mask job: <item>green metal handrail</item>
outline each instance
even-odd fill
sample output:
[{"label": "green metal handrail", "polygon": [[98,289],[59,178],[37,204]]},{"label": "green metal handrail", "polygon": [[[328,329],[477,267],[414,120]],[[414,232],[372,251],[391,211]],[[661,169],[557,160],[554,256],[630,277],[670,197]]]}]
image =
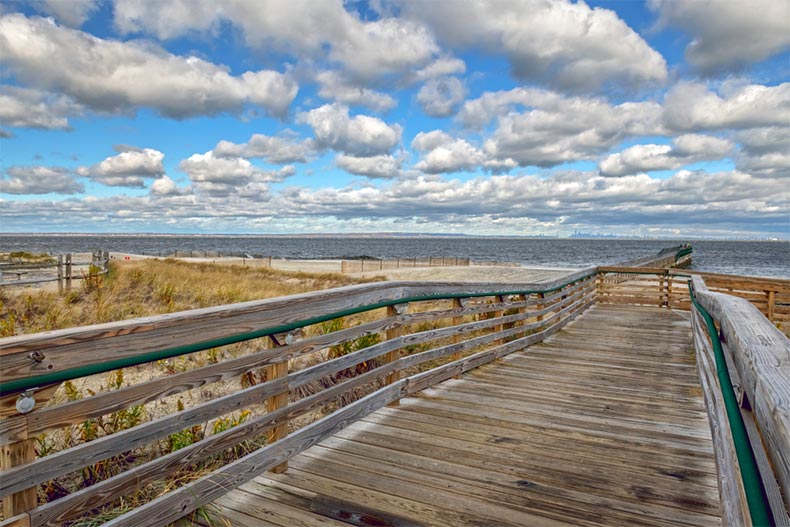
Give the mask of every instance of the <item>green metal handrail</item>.
[{"label": "green metal handrail", "polygon": [[767,526],[774,525],[768,502],[767,497],[743,420],[729,373],[719,335],[712,317],[704,307],[697,302],[691,280],[688,284],[692,304],[700,313],[705,321],[714,353],[716,372],[724,401],[730,429],[732,436],[750,515],[754,526]]},{"label": "green metal handrail", "polygon": [[574,278],[552,288],[504,291],[493,291],[481,293],[455,293],[406,297],[364,305],[290,323],[260,329],[187,345],[168,348],[130,357],[24,378],[0,383],[0,396],[16,393],[78,378],[171,358],[195,352],[295,330],[299,328],[346,316],[357,314],[403,303],[505,295],[524,295],[538,293],[549,293],[589,278],[597,274],[597,270],[578,277]]}]

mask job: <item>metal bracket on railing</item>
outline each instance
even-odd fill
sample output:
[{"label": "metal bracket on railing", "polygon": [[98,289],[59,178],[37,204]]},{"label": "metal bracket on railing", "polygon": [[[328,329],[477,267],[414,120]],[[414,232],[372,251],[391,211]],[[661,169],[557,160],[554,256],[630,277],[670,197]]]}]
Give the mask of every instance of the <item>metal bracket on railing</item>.
[{"label": "metal bracket on railing", "polygon": [[408,308],[408,303],[402,303],[400,304],[394,304],[392,307],[397,315],[401,315],[405,314],[405,313]]},{"label": "metal bracket on railing", "polygon": [[280,346],[285,345],[289,345],[301,338],[303,333],[302,328],[297,328],[288,332],[276,333],[269,336],[274,341],[276,345]]},{"label": "metal bracket on railing", "polygon": [[15,406],[17,411],[21,414],[26,414],[30,412],[35,408],[36,402],[33,396],[37,388],[32,388],[20,393],[17,399]]}]

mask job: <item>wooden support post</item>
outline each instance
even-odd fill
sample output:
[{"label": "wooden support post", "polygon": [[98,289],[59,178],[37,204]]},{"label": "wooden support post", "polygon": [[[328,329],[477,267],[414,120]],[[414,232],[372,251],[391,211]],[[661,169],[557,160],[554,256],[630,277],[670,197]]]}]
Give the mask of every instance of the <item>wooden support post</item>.
[{"label": "wooden support post", "polygon": [[775,303],[776,305],[775,296],[776,292],[772,290],[766,291],[767,297],[767,317],[770,322],[774,323],[775,313]]},{"label": "wooden support post", "polygon": [[[518,309],[517,311],[519,315],[525,315],[527,311],[527,306],[524,306],[519,308]],[[521,294],[519,295],[518,296],[518,301],[521,302],[526,302],[527,298],[527,294]],[[526,324],[526,320],[527,319],[523,318],[522,319],[519,323],[520,327]],[[523,337],[523,332],[522,335]]]},{"label": "wooden support post", "polygon": [[[545,294],[541,292],[537,294],[538,298],[537,311],[544,310],[545,306],[544,300]],[[540,314],[536,316],[536,321],[539,322],[543,320],[545,315]],[[536,333],[542,329],[542,325],[536,328]]]},{"label": "wooden support post", "polygon": [[[503,295],[495,295],[495,303],[504,303],[505,301]],[[501,323],[500,325],[494,326],[493,330],[495,333],[503,331],[504,327]],[[504,314],[504,310],[499,310],[494,312],[494,317],[501,318]],[[493,345],[496,346],[500,345],[504,343],[503,339],[499,339],[495,341],[494,340]]]},{"label": "wooden support post", "polygon": [[[385,315],[389,318],[404,314],[409,304],[397,304],[399,305],[387,306]],[[391,340],[400,337],[403,331],[402,325],[398,324],[397,326],[386,330],[386,339]],[[399,360],[401,354],[399,349],[388,352],[385,356],[385,363],[390,363]],[[400,380],[401,374],[400,370],[397,369],[387,376],[386,382],[387,386]],[[397,399],[388,404],[388,406],[395,407],[399,406],[399,400]]]},{"label": "wooden support post", "polygon": [[67,253],[65,257],[65,268],[66,292],[70,292],[72,288],[72,253]]},{"label": "wooden support post", "polygon": [[[267,399],[266,403],[268,412],[272,412],[288,405],[289,399],[289,392],[286,380],[286,386],[284,391]],[[271,380],[288,376],[288,361],[285,360],[280,362],[269,365],[265,367],[266,379]],[[267,444],[273,443],[284,438],[288,435],[288,423],[283,423],[270,430],[267,436]],[[290,337],[283,335],[273,335],[269,337],[273,348],[279,347],[287,344]],[[286,471],[288,467],[287,461],[272,468],[270,471],[276,473],[282,473]]]},{"label": "wooden support post", "polygon": [[665,284],[667,277],[667,272],[665,269],[664,272],[658,275],[659,283],[659,300],[658,307],[669,307],[666,299],[666,293]]},{"label": "wooden support post", "polygon": [[64,270],[63,266],[64,264],[64,260],[63,255],[58,255],[57,280],[58,278],[58,290],[61,295],[64,290],[64,281],[63,283],[64,275]]},{"label": "wooden support post", "polygon": [[[26,439],[15,443],[1,447],[2,459],[0,459],[0,469],[5,470],[24,464],[29,463],[35,460],[35,439]],[[36,486],[5,497],[3,503],[4,518],[9,518],[33,509],[37,506],[37,501]]]},{"label": "wooden support post", "polygon": [[[452,309],[461,309],[464,307],[463,304],[462,299],[458,298],[452,299]],[[454,316],[452,319],[452,325],[456,326],[463,323],[463,316]],[[455,344],[462,342],[462,336],[459,334],[455,334],[452,339],[452,343]],[[453,361],[460,360],[462,357],[461,352],[457,352],[452,354],[451,359]],[[454,376],[455,379],[459,379],[463,376],[460,374]]]},{"label": "wooden support post", "polygon": [[674,300],[673,297],[673,282],[674,276],[668,273],[667,274],[667,306],[670,310],[672,308]]}]

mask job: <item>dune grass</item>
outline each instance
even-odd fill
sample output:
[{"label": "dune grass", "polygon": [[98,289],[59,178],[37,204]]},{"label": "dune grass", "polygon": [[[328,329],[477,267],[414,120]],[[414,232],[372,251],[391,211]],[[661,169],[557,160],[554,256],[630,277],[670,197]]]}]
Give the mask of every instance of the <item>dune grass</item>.
[{"label": "dune grass", "polygon": [[313,274],[207,263],[196,264],[170,259],[164,260],[151,259],[129,262],[111,262],[108,277],[89,278],[76,284],[72,291],[63,295],[47,291],[31,291],[11,292],[0,288],[0,337],[9,336],[126,319],[185,310],[281,296],[378,280],[353,278],[339,274]]}]

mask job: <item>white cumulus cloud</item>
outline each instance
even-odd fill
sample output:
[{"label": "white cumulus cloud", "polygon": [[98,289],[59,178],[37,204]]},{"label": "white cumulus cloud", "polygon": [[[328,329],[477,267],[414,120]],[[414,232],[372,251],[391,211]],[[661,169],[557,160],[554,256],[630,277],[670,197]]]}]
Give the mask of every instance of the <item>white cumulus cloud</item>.
[{"label": "white cumulus cloud", "polygon": [[389,125],[380,119],[362,114],[351,117],[346,106],[338,104],[328,104],[306,112],[299,113],[296,121],[308,124],[313,128],[316,142],[320,146],[357,157],[366,157],[385,154],[391,151],[400,141],[402,130],[400,125]]},{"label": "white cumulus cloud", "polygon": [[353,82],[338,71],[324,71],[316,75],[316,80],[319,85],[318,95],[322,98],[349,105],[355,105],[364,106],[378,112],[385,112],[397,106],[397,102],[395,98],[382,92],[365,87]]},{"label": "white cumulus cloud", "polygon": [[249,160],[239,157],[218,157],[210,151],[203,154],[195,154],[180,162],[179,168],[188,174],[196,189],[201,192],[215,196],[227,196],[240,193],[251,195],[265,195],[268,191],[268,184],[282,181],[295,174],[295,168],[289,165],[277,170],[264,170],[252,164]]},{"label": "white cumulus cloud", "polygon": [[157,150],[149,148],[142,149],[119,144],[116,149],[119,153],[91,166],[82,166],[77,169],[77,174],[94,180],[108,186],[134,187],[141,188],[145,187],[145,178],[157,178],[163,176],[165,172],[163,162],[164,154]]},{"label": "white cumulus cloud", "polygon": [[17,14],[0,15],[0,59],[17,78],[34,88],[56,91],[93,110],[111,112],[126,111],[140,107],[151,107],[166,116],[180,119],[198,115],[211,115],[223,112],[239,112],[248,104],[262,107],[274,115],[285,115],[299,88],[295,81],[287,75],[267,70],[246,72],[238,76],[231,75],[226,68],[193,56],[184,57],[171,54],[151,44],[139,42],[123,42],[102,39],[80,31],[59,26],[48,19],[30,18]]},{"label": "white cumulus cloud", "polygon": [[716,137],[693,134],[687,134],[675,138],[672,145],[647,144],[632,146],[621,152],[610,155],[599,164],[600,175],[617,177],[635,174],[645,171],[677,169],[689,164],[705,161],[718,160],[728,155],[733,149],[733,145],[730,141]]},{"label": "white cumulus cloud", "polygon": [[427,23],[445,43],[462,48],[481,46],[492,53],[504,53],[509,60],[514,75],[519,78],[543,81],[568,89],[595,89],[612,82],[632,86],[665,81],[667,77],[666,61],[632,29],[611,10],[590,7],[583,2],[530,0],[468,0],[463,2],[401,2],[402,7],[409,17]]},{"label": "white cumulus cloud", "polygon": [[23,195],[28,194],[45,194],[49,193],[66,194],[84,193],[84,185],[75,180],[73,175],[68,169],[61,167],[33,166],[14,166],[7,169],[4,177],[0,177],[0,193]]},{"label": "white cumulus cloud", "polygon": [[84,109],[68,97],[33,89],[0,85],[0,123],[7,126],[46,129],[66,129],[70,128],[69,117],[76,116],[82,113]]},{"label": "white cumulus cloud", "polygon": [[727,71],[762,60],[790,47],[790,4],[785,0],[751,0],[747,2],[728,0],[650,0],[648,5],[661,16],[659,24],[679,27],[693,39],[686,49],[686,59],[701,71],[708,73]]},{"label": "white cumulus cloud", "polygon": [[458,106],[464,99],[466,95],[466,89],[461,81],[455,77],[442,77],[429,80],[418,92],[417,99],[426,114],[433,117],[446,117],[455,113]]},{"label": "white cumulus cloud", "polygon": [[224,140],[220,141],[213,150],[214,155],[218,157],[229,157],[260,158],[275,164],[300,162],[305,163],[315,150],[314,140],[308,139],[300,141],[288,136],[270,136],[263,134],[253,134],[247,143],[239,144]]},{"label": "white cumulus cloud", "polygon": [[353,174],[365,176],[371,178],[393,178],[398,176],[400,172],[400,161],[391,155],[380,155],[368,157],[356,157],[343,154],[339,154],[336,158],[336,165],[341,168]]}]

